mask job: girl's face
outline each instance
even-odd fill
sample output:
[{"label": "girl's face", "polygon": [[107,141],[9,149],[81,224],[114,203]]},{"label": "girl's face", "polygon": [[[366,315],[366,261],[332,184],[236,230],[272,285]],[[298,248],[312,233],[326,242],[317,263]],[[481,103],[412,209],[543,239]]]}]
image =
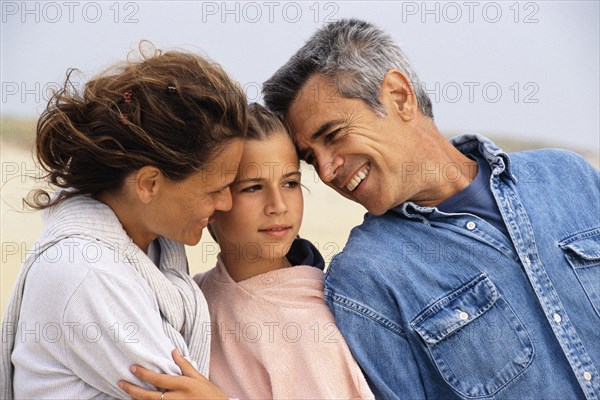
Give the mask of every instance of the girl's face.
[{"label": "girl's face", "polygon": [[299,161],[291,139],[284,132],[277,132],[263,140],[246,140],[236,179],[231,186],[231,192],[233,205],[230,212],[216,212],[212,228],[225,257],[235,255],[237,262],[255,262],[272,261],[285,257],[300,228],[303,214],[303,197],[300,181]]}]

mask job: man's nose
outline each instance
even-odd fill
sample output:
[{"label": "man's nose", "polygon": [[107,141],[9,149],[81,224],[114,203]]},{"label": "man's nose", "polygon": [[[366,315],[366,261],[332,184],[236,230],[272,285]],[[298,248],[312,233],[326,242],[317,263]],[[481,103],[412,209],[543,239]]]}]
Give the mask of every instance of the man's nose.
[{"label": "man's nose", "polygon": [[337,177],[339,170],[343,163],[343,159],[335,154],[328,150],[324,150],[319,152],[320,153],[315,152],[315,156],[317,161],[317,169],[319,176],[324,183],[330,183]]}]

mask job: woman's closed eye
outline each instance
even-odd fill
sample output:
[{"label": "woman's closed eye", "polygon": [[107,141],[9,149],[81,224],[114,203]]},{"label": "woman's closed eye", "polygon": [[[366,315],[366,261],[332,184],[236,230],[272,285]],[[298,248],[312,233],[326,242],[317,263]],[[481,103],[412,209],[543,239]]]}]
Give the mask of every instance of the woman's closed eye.
[{"label": "woman's closed eye", "polygon": [[218,195],[222,193],[229,188],[229,186],[225,186],[225,187],[220,188],[209,193],[212,195]]},{"label": "woman's closed eye", "polygon": [[260,190],[264,187],[262,185],[256,184],[241,189],[241,192],[248,193],[252,193],[256,191]]}]

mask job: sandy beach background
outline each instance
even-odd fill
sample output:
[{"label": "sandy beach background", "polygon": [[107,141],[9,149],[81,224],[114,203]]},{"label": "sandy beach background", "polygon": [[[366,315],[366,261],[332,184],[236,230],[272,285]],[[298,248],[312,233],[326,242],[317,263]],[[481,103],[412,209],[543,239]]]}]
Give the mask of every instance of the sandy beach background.
[{"label": "sandy beach background", "polygon": [[[43,187],[34,177],[41,173],[36,169],[31,150],[33,138],[34,122],[2,118],[1,123],[2,130],[0,134],[2,175],[1,196],[1,253],[2,263],[0,271],[1,288],[0,297],[0,310],[2,316],[20,266],[42,231],[43,226],[39,212],[23,210],[22,200],[33,187]],[[342,197],[322,183],[313,168],[303,164],[303,183],[309,189],[304,191],[305,205],[305,216],[300,235],[311,240],[322,253],[327,263],[337,253],[342,250],[351,229],[362,221],[365,211],[363,207]],[[199,245],[187,248],[191,274],[206,270],[214,266],[218,248],[206,231]],[[554,146],[550,143],[537,143],[520,140],[508,140],[499,135],[488,135],[507,151],[512,151]],[[590,149],[574,149],[583,155],[598,168],[599,156],[591,143]]]}]

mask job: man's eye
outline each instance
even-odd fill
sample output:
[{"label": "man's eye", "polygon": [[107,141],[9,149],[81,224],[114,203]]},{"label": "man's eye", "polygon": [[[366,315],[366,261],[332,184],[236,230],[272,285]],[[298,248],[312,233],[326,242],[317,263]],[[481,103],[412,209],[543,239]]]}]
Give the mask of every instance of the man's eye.
[{"label": "man's eye", "polygon": [[338,130],[335,130],[325,136],[324,141],[325,143],[329,143],[334,140],[339,132],[339,128]]}]

